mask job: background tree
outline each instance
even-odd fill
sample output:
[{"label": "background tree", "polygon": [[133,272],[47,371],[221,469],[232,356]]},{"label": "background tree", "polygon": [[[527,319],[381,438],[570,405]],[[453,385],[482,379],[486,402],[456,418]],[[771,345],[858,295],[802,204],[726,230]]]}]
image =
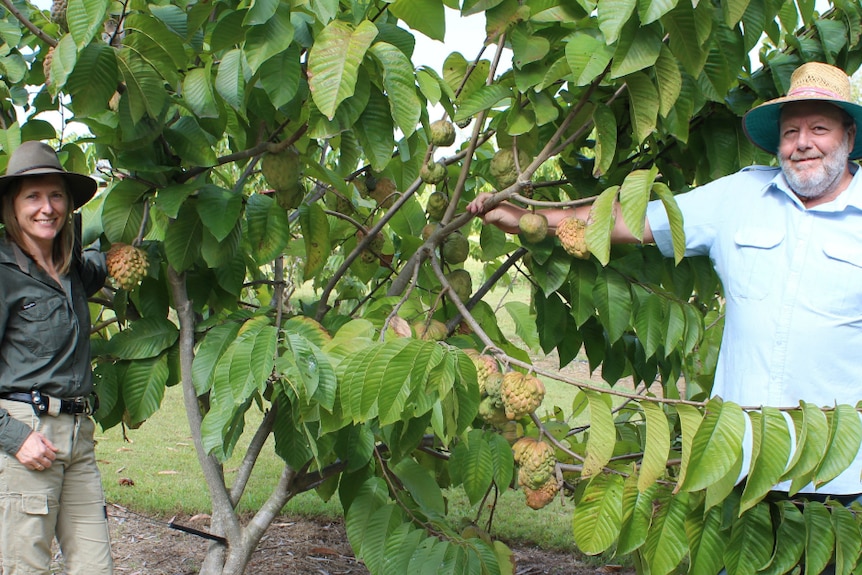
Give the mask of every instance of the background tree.
[{"label": "background tree", "polygon": [[[774,161],[748,144],[738,119],[750,106],[785,92],[792,70],[806,60],[822,60],[854,72],[860,63],[860,5],[838,0],[821,13],[813,1],[535,0],[278,0],[187,2],[56,0],[51,10],[3,0],[0,102],[0,146],[7,152],[26,139],[56,140],[67,169],[102,174],[104,190],[84,211],[85,242],[133,246],[114,258],[117,282],[93,303],[101,425],[138,427],[160,407],[166,385],[181,384],[190,425],[213,505],[211,530],[229,541],[211,546],[200,573],[240,573],[272,520],[291,497],[309,489],[342,499],[351,545],[373,573],[511,573],[510,552],[488,536],[490,517],[465,530],[448,520],[442,485],[461,486],[474,504],[516,485],[537,508],[561,492],[575,501],[573,536],[584,552],[631,554],[642,573],[714,573],[725,563],[731,573],[785,573],[802,559],[813,574],[834,555],[840,574],[855,570],[862,540],[855,514],[838,505],[770,503],[763,498],[777,478],[825,483],[848,465],[862,440],[862,428],[853,406],[802,406],[791,414],[801,431],[791,460],[790,431],[777,409],[753,412],[709,396],[722,325],[721,288],[707,260],[681,258],[683,237],[673,195],[756,162]],[[464,203],[488,188],[524,205],[594,204],[591,226],[558,239],[512,238],[489,226],[475,235]],[[530,278],[532,306],[509,306],[519,333],[567,366],[581,349],[611,385],[630,375],[637,389],[596,389],[530,365],[528,351],[505,338],[482,294],[514,273]],[[440,71],[411,64],[416,33],[444,41],[446,8],[484,16],[485,47],[479,55],[450,54]],[[630,228],[639,232],[648,198],[662,199],[675,228],[676,259],[667,261],[652,247],[611,247],[608,239],[615,197]],[[268,436],[286,464],[269,499],[247,523],[234,512]],[[581,388],[574,404],[537,416],[542,388],[537,373]],[[757,435],[750,479],[734,490],[746,417]],[[436,104],[471,136],[451,154],[440,153],[452,126],[428,117],[427,105]],[[254,436],[234,483],[226,484],[222,464],[245,432]],[[87,136],[70,136],[45,117],[49,111],[87,127]],[[296,303],[290,286],[312,281],[319,299]],[[463,275],[468,252],[485,262],[481,278]],[[245,430],[245,415],[252,409],[265,413],[258,428]],[[589,414],[589,426],[572,426],[580,413]],[[512,48],[512,63],[503,61],[501,48]]]}]

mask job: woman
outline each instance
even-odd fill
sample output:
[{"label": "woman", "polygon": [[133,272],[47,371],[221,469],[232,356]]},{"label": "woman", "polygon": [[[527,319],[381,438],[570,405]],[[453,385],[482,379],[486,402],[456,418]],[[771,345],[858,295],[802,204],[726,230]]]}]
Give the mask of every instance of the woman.
[{"label": "woman", "polygon": [[25,142],[11,154],[5,176],[0,179],[0,218],[5,227],[5,237],[0,235],[0,550],[4,574],[50,574],[51,546],[55,536],[65,560],[65,572],[71,575],[96,575],[113,573],[104,497],[94,451],[94,425],[90,400],[93,388],[89,342],[90,317],[87,298],[101,288],[106,278],[104,257],[96,251],[80,254],[76,249],[72,212],[95,195],[96,183],[91,177],[64,171],[53,149],[42,142]]}]

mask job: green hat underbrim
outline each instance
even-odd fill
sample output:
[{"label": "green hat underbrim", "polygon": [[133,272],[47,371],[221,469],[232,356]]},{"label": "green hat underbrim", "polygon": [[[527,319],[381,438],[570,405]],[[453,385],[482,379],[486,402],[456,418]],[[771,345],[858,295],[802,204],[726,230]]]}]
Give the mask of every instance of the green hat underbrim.
[{"label": "green hat underbrim", "polygon": [[787,103],[805,101],[817,101],[831,104],[842,109],[851,116],[857,128],[853,147],[849,155],[850,159],[862,158],[862,106],[847,101],[822,98],[809,98],[803,99],[786,97],[767,102],[748,111],[743,118],[743,129],[750,141],[758,147],[774,155],[778,153],[780,135],[779,131],[780,115],[781,106]]}]

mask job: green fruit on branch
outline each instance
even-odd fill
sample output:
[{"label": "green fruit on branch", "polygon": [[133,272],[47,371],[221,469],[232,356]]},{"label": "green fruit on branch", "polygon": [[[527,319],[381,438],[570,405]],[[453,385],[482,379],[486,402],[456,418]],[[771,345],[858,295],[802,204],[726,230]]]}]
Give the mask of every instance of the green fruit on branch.
[{"label": "green fruit on branch", "polygon": [[113,278],[120,287],[126,290],[131,290],[145,277],[149,266],[147,255],[143,250],[127,244],[114,243],[106,254],[107,273]]},{"label": "green fruit on branch", "polygon": [[474,349],[465,349],[464,351],[471,359],[477,371],[477,377],[480,393],[486,394],[486,383],[489,377],[494,374],[500,374],[500,368],[495,358],[489,355],[482,354]]},{"label": "green fruit on branch", "polygon": [[[363,262],[369,264],[379,262],[379,256],[385,244],[385,240],[383,236],[377,233],[371,240],[368,246],[361,251],[360,258]],[[366,234],[362,231],[357,231],[356,236],[357,244],[361,242],[365,237]]]},{"label": "green fruit on branch", "polygon": [[590,256],[585,237],[587,225],[585,221],[575,217],[571,216],[563,219],[557,226],[556,233],[565,251],[571,255],[581,259],[588,259]]},{"label": "green fruit on branch", "polygon": [[503,378],[503,374],[499,372],[489,374],[485,380],[484,385],[484,392],[488,397],[492,399],[497,406],[503,408],[503,404],[501,392]]},{"label": "green fruit on branch", "polygon": [[440,226],[439,224],[435,223],[429,223],[422,227],[421,235],[423,240],[427,241],[431,236]]},{"label": "green fruit on branch", "polygon": [[430,123],[430,142],[435,146],[441,146],[446,147],[451,145],[455,142],[456,134],[454,125],[450,122],[446,120],[438,120]]},{"label": "green fruit on branch", "polygon": [[444,164],[437,162],[432,162],[430,163],[424,164],[420,170],[420,179],[427,184],[437,184],[443,181],[447,174],[447,170]]},{"label": "green fruit on branch", "polygon": [[439,320],[433,319],[429,322],[424,319],[414,322],[413,327],[414,332],[417,338],[429,341],[441,341],[445,339],[448,334],[448,331],[445,324]]},{"label": "green fruit on branch", "polygon": [[463,269],[457,269],[446,274],[446,278],[451,288],[461,302],[466,302],[468,301],[473,290],[471,274]]},{"label": "green fruit on branch", "polygon": [[266,153],[261,162],[261,171],[268,185],[276,190],[290,189],[296,186],[302,175],[302,171],[301,158],[298,152],[292,148],[287,148],[276,153]]},{"label": "green fruit on branch", "polygon": [[426,212],[430,220],[438,222],[442,220],[449,205],[449,198],[445,193],[438,190],[429,195],[426,205]]},{"label": "green fruit on branch", "polygon": [[519,220],[519,229],[525,241],[529,243],[537,243],[542,241],[547,237],[548,229],[548,220],[544,215],[533,212],[526,212]]},{"label": "green fruit on branch", "polygon": [[517,461],[519,468],[518,480],[520,486],[536,490],[549,480],[555,476],[556,459],[554,448],[548,443],[542,440],[536,440],[520,449],[520,456]]},{"label": "green fruit on branch", "polygon": [[445,238],[441,247],[441,254],[443,258],[447,263],[456,265],[465,262],[469,254],[469,241],[466,236],[459,232],[454,232]]},{"label": "green fruit on branch", "polygon": [[306,191],[300,179],[294,185],[288,188],[275,189],[275,197],[276,201],[281,208],[287,210],[291,210],[299,207],[305,195]]},{"label": "green fruit on branch", "polygon": [[504,148],[497,151],[492,158],[489,166],[490,174],[495,180],[498,189],[506,189],[517,181],[519,173],[518,168],[522,171],[528,166],[532,159],[527,153],[520,149],[518,151],[518,166],[516,166],[514,150],[510,148]]},{"label": "green fruit on branch", "polygon": [[396,200],[399,193],[395,183],[391,178],[381,178],[375,182],[373,189],[369,186],[369,190],[368,195],[373,198],[378,205],[384,209],[392,206]]},{"label": "green fruit on branch", "polygon": [[485,397],[480,402],[478,410],[478,413],[480,417],[484,422],[497,427],[503,426],[510,421],[507,419],[504,409],[495,403],[492,397]]},{"label": "green fruit on branch", "polygon": [[525,456],[527,450],[532,448],[532,447],[538,440],[532,437],[520,437],[512,446],[514,462],[518,465],[520,465]]},{"label": "green fruit on branch", "polygon": [[542,403],[545,392],[544,386],[540,380],[534,376],[512,371],[504,375],[501,386],[501,396],[507,416],[511,419],[519,419],[535,411]]}]

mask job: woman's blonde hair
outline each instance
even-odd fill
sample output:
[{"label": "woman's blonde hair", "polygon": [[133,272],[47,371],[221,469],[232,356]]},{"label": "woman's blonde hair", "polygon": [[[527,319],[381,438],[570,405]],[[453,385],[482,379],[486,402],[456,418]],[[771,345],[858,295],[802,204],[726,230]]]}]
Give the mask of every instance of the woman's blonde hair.
[{"label": "woman's blonde hair", "polygon": [[[68,208],[64,224],[53,242],[53,250],[52,257],[59,275],[64,275],[68,273],[72,265],[74,246],[74,227],[72,221],[72,214],[75,208],[73,199],[67,188],[65,179],[61,177],[63,183],[62,188],[67,200]],[[24,177],[34,179],[43,178],[50,175],[43,176],[26,176],[18,178],[9,185],[0,202],[0,220],[4,224],[6,236],[13,241],[26,253],[32,257],[26,250],[21,227],[15,216],[14,201],[21,188],[21,183]]]}]

